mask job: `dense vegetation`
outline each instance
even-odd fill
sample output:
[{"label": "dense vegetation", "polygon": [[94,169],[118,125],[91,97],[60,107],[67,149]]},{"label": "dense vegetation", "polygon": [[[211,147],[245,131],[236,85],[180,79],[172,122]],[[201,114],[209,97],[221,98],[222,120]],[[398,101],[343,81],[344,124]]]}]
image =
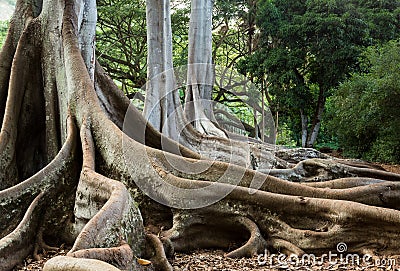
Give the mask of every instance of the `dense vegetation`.
[{"label": "dense vegetation", "polygon": [[[213,24],[213,61],[218,65],[235,69],[246,75],[258,88],[260,92],[257,98],[241,97],[223,88],[214,90],[214,99],[230,107],[246,126],[247,133],[256,136],[254,127],[261,122],[262,104],[269,107],[278,127],[278,143],[294,146],[308,146],[341,148],[347,156],[387,162],[399,162],[399,130],[397,105],[399,92],[398,77],[400,64],[396,61],[400,24],[400,1],[322,0],[305,1],[299,0],[236,1],[217,0],[214,7]],[[99,17],[97,43],[99,61],[128,96],[143,99],[144,91],[139,89],[146,83],[146,16],[144,0],[100,0],[98,4]],[[188,46],[189,1],[180,1],[172,5],[172,22],[175,66],[186,65]],[[8,23],[0,22],[0,44],[2,44]]]},{"label": "dense vegetation", "polygon": [[[246,57],[243,63],[244,69],[259,81],[266,80],[269,85],[268,90],[271,110],[275,112],[280,112],[281,118],[281,123],[285,123],[290,129],[299,145],[302,140],[303,146],[314,146],[320,126],[324,122],[323,113],[326,109],[326,99],[335,93],[335,87],[348,77],[354,72],[360,70],[360,56],[367,47],[374,44],[382,44],[399,36],[399,1],[295,1],[275,0],[273,1],[260,1],[256,12],[257,24],[260,29],[260,45],[252,55]],[[326,138],[327,134],[319,133],[320,142]]]},{"label": "dense vegetation", "polygon": [[363,54],[362,71],[353,75],[352,78],[341,84],[331,101],[332,106],[331,113],[336,115],[331,119],[332,129],[337,131],[339,143],[344,149],[346,155],[377,161],[396,162],[400,162],[400,112],[399,108],[400,102],[400,40],[395,41],[391,41],[381,46],[376,46],[368,48]]}]

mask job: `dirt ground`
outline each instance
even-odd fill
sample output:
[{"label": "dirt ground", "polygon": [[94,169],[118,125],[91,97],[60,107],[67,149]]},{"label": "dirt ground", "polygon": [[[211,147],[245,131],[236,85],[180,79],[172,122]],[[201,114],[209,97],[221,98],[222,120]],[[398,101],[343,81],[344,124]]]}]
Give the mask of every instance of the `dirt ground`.
[{"label": "dirt ground", "polygon": [[400,257],[382,258],[377,258],[358,256],[344,252],[339,254],[336,250],[332,252],[330,260],[328,255],[321,257],[315,255],[315,259],[311,257],[298,258],[294,257],[289,259],[282,254],[278,255],[261,254],[252,258],[231,259],[224,257],[224,252],[219,250],[200,250],[187,255],[181,254],[176,254],[173,264],[175,270],[190,271],[206,270],[207,271],[217,270],[228,271],[246,271],[255,270],[259,271],[304,270],[320,271],[325,270],[329,271],[344,270],[363,270],[367,271],[384,270],[400,271]]},{"label": "dirt ground", "polygon": [[[212,271],[216,270],[223,271],[249,271],[253,270],[262,271],[278,271],[285,270],[294,271],[298,270],[303,271],[324,271],[356,270],[369,271],[400,271],[400,256],[395,256],[388,258],[377,258],[358,256],[354,254],[344,252],[332,251],[332,256],[330,260],[328,255],[324,256],[319,256],[315,255],[316,258],[309,257],[301,258],[291,258],[289,259],[282,255],[270,255],[265,253],[249,258],[231,259],[224,256],[225,252],[221,250],[200,250],[187,254],[176,253],[172,264],[175,271]],[[61,249],[56,252],[47,252],[42,261],[35,261],[29,258],[22,264],[14,269],[14,271],[31,270],[39,271],[43,269],[44,263],[50,258],[59,255],[65,255],[67,250]]]},{"label": "dirt ground", "polygon": [[390,165],[380,164],[380,166],[382,166],[385,170],[395,173],[400,174],[400,165]]}]

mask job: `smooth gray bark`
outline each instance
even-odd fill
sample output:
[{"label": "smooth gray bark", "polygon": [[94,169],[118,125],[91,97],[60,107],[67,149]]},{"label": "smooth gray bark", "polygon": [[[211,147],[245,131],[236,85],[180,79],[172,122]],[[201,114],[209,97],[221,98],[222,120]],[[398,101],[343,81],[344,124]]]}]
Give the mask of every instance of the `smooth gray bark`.
[{"label": "smooth gray bark", "polygon": [[82,56],[92,81],[94,81],[95,61],[95,37],[96,33],[97,13],[97,9],[96,0],[82,0],[79,15],[78,21],[79,29],[79,44],[81,51]]},{"label": "smooth gray bark", "polygon": [[170,12],[170,0],[146,0],[146,7],[147,31],[148,56],[147,61],[148,66],[145,104],[144,111],[144,116],[156,129],[172,139],[178,140],[178,132],[176,108],[179,104],[179,99],[175,84],[175,78],[173,70],[172,51],[172,34]]},{"label": "smooth gray bark", "polygon": [[189,31],[189,42],[188,65],[187,83],[185,111],[185,115],[198,131],[202,133],[222,137],[227,136],[211,122],[214,118],[212,104],[212,90],[214,83],[214,67],[212,63],[212,18],[213,0],[193,0],[191,3],[191,11]]}]

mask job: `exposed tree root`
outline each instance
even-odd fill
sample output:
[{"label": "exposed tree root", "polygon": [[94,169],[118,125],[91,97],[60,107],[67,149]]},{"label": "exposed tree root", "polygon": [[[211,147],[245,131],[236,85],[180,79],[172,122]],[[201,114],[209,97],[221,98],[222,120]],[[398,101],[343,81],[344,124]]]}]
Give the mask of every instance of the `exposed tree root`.
[{"label": "exposed tree root", "polygon": [[277,251],[278,251],[286,255],[299,255],[299,256],[304,254],[304,251],[292,243],[283,239],[276,238],[272,238],[269,243],[269,245]]},{"label": "exposed tree root", "polygon": [[137,254],[142,246],[143,238],[143,227],[140,214],[129,193],[123,184],[109,179],[103,176],[86,169],[82,171],[80,183],[78,187],[75,211],[75,215],[76,219],[75,228],[79,234],[70,253],[84,249],[100,247],[110,247],[119,246],[121,241],[126,241],[134,250]]},{"label": "exposed tree root", "polygon": [[128,270],[133,263],[134,257],[132,250],[128,244],[125,244],[118,247],[106,248],[98,248],[86,249],[68,253],[67,256],[72,257],[78,258],[95,259],[110,263],[114,266],[118,267],[119,269]]},{"label": "exposed tree root", "polygon": [[77,131],[71,119],[69,119],[69,135],[63,147],[53,161],[33,176],[17,185],[4,190],[0,191],[0,205],[2,208],[2,218],[9,223],[4,224],[0,224],[0,236],[4,236],[10,228],[15,227],[18,222],[22,219],[23,214],[19,213],[26,209],[35,196],[42,192],[48,192],[53,196],[58,190],[71,184],[71,179],[73,179],[75,167],[74,161],[76,154],[76,149]]},{"label": "exposed tree root", "polygon": [[35,261],[39,261],[43,258],[40,255],[40,250],[47,251],[56,251],[59,249],[56,247],[54,247],[47,245],[43,239],[43,235],[44,227],[40,227],[40,228],[37,235],[36,240],[34,247],[33,254],[33,259],[37,260]]},{"label": "exposed tree root", "polygon": [[342,178],[329,181],[321,182],[308,182],[302,183],[308,186],[319,188],[341,189],[345,189],[354,187],[358,187],[368,185],[380,183],[384,182],[386,181],[374,178],[349,177],[347,178]]},{"label": "exposed tree root", "polygon": [[146,237],[147,241],[149,242],[151,247],[152,247],[153,253],[149,253],[154,255],[150,257],[151,261],[155,269],[155,270],[168,271],[172,271],[173,269],[167,258],[164,247],[164,245],[158,237],[152,234],[147,234]]},{"label": "exposed tree root", "polygon": [[[310,149],[287,150],[253,142],[250,148],[262,166],[249,163],[249,152],[243,155],[242,149],[234,154],[246,160],[246,167],[203,159],[191,150],[165,138],[149,126],[137,110],[131,110],[128,102],[98,66],[96,71],[97,79],[93,85],[81,55],[77,40],[78,11],[73,1],[44,1],[42,15],[28,22],[29,8],[21,4],[32,2],[25,0],[17,4],[24,12],[22,22],[27,21],[25,32],[21,24],[16,23],[0,58],[5,58],[4,53],[15,51],[14,62],[0,63],[0,114],[4,115],[0,138],[0,189],[1,222],[0,227],[0,270],[10,270],[30,253],[38,254],[40,247],[49,249],[43,242],[59,233],[56,243],[71,239],[72,248],[67,257],[56,257],[46,263],[45,270],[101,271],[138,268],[136,257],[150,256],[154,269],[171,270],[168,258],[173,251],[188,251],[193,249],[215,247],[226,249],[229,257],[251,256],[266,249],[301,255],[306,252],[321,253],[335,249],[337,243],[346,242],[350,252],[382,254],[391,254],[399,252],[400,216],[400,176],[377,169],[360,162],[335,159]],[[161,233],[161,239],[151,234],[146,239],[140,208],[145,208],[147,202],[157,206],[170,207],[173,215],[172,227]],[[213,152],[214,143],[222,144],[222,149],[235,145],[237,141],[194,135],[189,130],[188,143],[202,152]],[[23,130],[37,125],[41,128],[58,130],[43,133],[37,130],[30,137]],[[37,119],[29,117],[28,104],[37,110]],[[22,150],[17,143],[32,144],[32,148]],[[265,174],[247,168],[266,168]],[[260,161],[266,152],[270,154],[265,162]],[[82,147],[77,146],[79,129]],[[131,126],[126,129],[125,120],[132,121]],[[37,94],[34,105],[29,98]],[[49,102],[57,96],[58,102]],[[162,217],[170,219],[169,213]],[[276,168],[269,171],[271,164]],[[299,181],[294,183],[283,179]],[[43,161],[49,161],[46,167]]]},{"label": "exposed tree root", "polygon": [[13,268],[17,264],[23,260],[32,250],[34,242],[34,238],[37,228],[39,216],[41,211],[38,205],[41,200],[43,201],[43,194],[39,194],[33,201],[27,210],[24,217],[18,226],[11,233],[4,237],[0,241],[0,266],[1,270],[8,270]]},{"label": "exposed tree root", "polygon": [[[290,182],[274,177],[264,175],[254,171],[247,171],[240,167],[217,162],[203,161],[192,163],[183,164],[176,160],[176,157],[170,157],[167,155],[148,151],[148,155],[156,157],[153,162],[158,165],[157,172],[163,176],[170,178],[177,176],[182,178],[199,179],[223,183],[228,183],[245,187],[259,188],[259,190],[282,194],[309,197],[316,197],[332,199],[350,200],[366,204],[397,209],[400,208],[399,194],[400,184],[397,182],[384,181],[384,179],[349,178],[333,180],[335,181],[302,184]],[[325,163],[333,167],[337,164],[329,160],[321,160]],[[186,173],[179,172],[176,168],[184,168]],[[392,174],[389,176],[398,177],[398,174]],[[343,169],[340,164],[338,169]],[[204,182],[202,186],[207,186]],[[327,188],[336,188],[334,189],[325,189]]]},{"label": "exposed tree root", "polygon": [[[0,204],[2,208],[2,220],[7,222],[1,226],[0,265],[1,270],[9,270],[16,264],[24,259],[34,249],[33,245],[36,240],[35,236],[39,228],[39,222],[43,216],[43,211],[49,200],[53,198],[60,189],[71,186],[70,179],[73,175],[73,171],[75,170],[73,161],[75,156],[76,146],[76,129],[72,121],[69,121],[69,135],[66,142],[55,159],[43,169],[33,176],[25,181],[17,185],[4,190],[0,191]],[[32,201],[22,220],[12,233],[5,236],[20,218],[21,213],[30,202]],[[40,196],[34,196],[39,194]]]},{"label": "exposed tree root", "polygon": [[251,257],[259,253],[262,253],[265,248],[267,247],[267,243],[263,237],[258,227],[254,222],[247,218],[243,217],[240,217],[235,220],[242,225],[250,232],[250,237],[248,241],[244,245],[237,249],[227,254],[227,257],[236,258],[247,257]]},{"label": "exposed tree root", "polygon": [[[202,243],[197,243],[197,239],[210,240],[207,245],[217,246],[213,242],[213,236],[196,239],[196,235],[187,233],[193,232],[197,233],[210,234],[209,231],[201,230],[196,231],[194,225],[205,225],[199,222],[200,216],[202,221],[210,221],[208,227],[213,226],[213,234],[217,233],[215,223],[222,223],[228,215],[238,215],[245,214],[257,222],[263,235],[274,248],[282,251],[282,247],[287,251],[300,253],[304,251],[316,253],[321,253],[334,248],[337,243],[346,242],[349,246],[351,251],[363,253],[366,247],[373,248],[377,254],[394,253],[398,250],[397,242],[392,239],[398,234],[396,229],[399,222],[400,211],[368,206],[354,202],[280,195],[259,191],[251,195],[246,188],[236,187],[226,199],[206,210],[200,211],[190,211],[190,215],[180,215],[180,220],[174,220],[174,228],[165,233],[171,238],[177,251],[186,251],[192,249],[193,242],[200,247]],[[193,188],[193,183],[186,185]],[[219,186],[227,186],[227,184],[219,184]],[[223,242],[214,241],[219,244],[223,244]]]},{"label": "exposed tree root", "polygon": [[[343,160],[323,159],[308,159],[300,162],[294,167],[289,169],[272,169],[265,172],[265,173],[284,179],[291,181],[301,181],[305,182],[310,181],[325,181],[339,178],[350,177],[356,177],[354,176],[362,177],[379,178],[383,180],[394,181],[400,181],[400,175],[398,174],[366,167],[365,164],[357,163],[349,163]],[[264,170],[260,171],[264,173]]]},{"label": "exposed tree root", "polygon": [[[132,246],[138,255],[142,245],[143,239],[142,235],[144,231],[140,214],[125,186],[121,183],[107,178],[94,172],[95,166],[95,154],[94,143],[91,134],[90,125],[85,117],[82,124],[81,137],[83,156],[83,168],[78,186],[75,205],[75,230],[79,234],[71,250],[67,255],[71,257],[96,259],[108,262],[122,269],[129,269],[132,265],[133,257],[134,253],[131,248]],[[76,261],[75,266],[80,266],[81,261]],[[82,266],[86,266],[86,261],[82,260]]]}]

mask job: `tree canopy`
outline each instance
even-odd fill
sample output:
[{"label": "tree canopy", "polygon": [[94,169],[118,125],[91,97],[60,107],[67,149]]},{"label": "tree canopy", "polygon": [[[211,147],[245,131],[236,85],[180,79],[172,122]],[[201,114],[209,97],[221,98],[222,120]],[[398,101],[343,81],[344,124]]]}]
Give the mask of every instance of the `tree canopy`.
[{"label": "tree canopy", "polygon": [[360,56],[366,46],[387,41],[399,37],[399,1],[381,1],[377,2],[353,1],[297,1],[272,0],[261,1],[257,7],[257,24],[260,28],[260,45],[256,51],[242,62],[242,69],[260,80],[266,77],[269,84],[269,92],[273,101],[270,105],[273,111],[280,111],[288,118],[293,118],[297,120],[294,124],[295,130],[300,131],[303,114],[307,125],[302,127],[308,129],[308,145],[313,145],[316,139],[313,133],[322,119],[322,115],[327,97],[331,96],[335,88],[353,72],[360,69]]}]

